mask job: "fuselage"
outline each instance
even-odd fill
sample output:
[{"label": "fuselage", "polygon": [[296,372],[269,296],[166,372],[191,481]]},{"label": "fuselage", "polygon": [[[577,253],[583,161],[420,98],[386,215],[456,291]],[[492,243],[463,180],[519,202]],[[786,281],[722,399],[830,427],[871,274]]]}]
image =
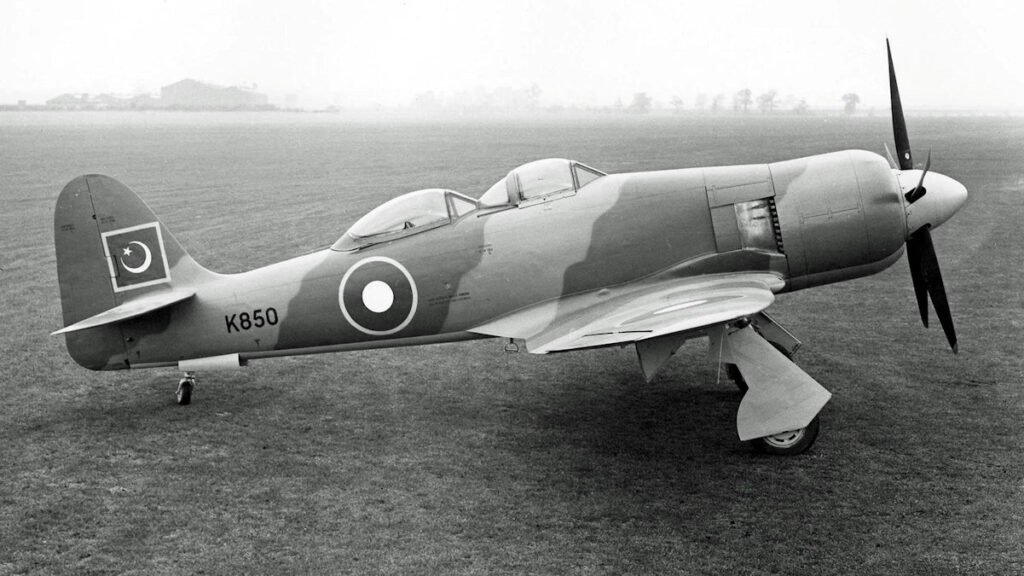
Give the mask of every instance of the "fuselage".
[{"label": "fuselage", "polygon": [[899,180],[881,156],[861,151],[846,151],[769,164],[689,169],[606,175],[569,194],[518,206],[482,208],[427,231],[349,251],[327,249],[240,274],[207,274],[197,279],[194,299],[121,324],[126,351],[107,360],[105,369],[173,365],[183,360],[237,354],[240,360],[286,355],[459,340],[473,337],[472,328],[520,309],[570,295],[665,275],[686,276],[747,271],[770,272],[785,281],[785,292],[875,273],[892,264],[901,255],[906,229]]}]

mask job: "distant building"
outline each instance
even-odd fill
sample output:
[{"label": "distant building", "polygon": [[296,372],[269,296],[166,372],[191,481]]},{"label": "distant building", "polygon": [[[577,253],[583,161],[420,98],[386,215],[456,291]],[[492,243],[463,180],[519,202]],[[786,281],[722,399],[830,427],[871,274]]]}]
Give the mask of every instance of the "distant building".
[{"label": "distant building", "polygon": [[148,110],[157,109],[163,107],[164,105],[159,98],[156,98],[148,94],[139,94],[133,96],[126,101],[126,107],[130,109],[143,110]]},{"label": "distant building", "polygon": [[[76,94],[66,93],[46,101],[46,108],[60,110],[122,110],[134,108],[152,108],[157,107],[158,101],[148,96],[122,97],[107,93],[92,96],[86,93]],[[139,106],[137,102],[143,102],[145,106]]]},{"label": "distant building", "polygon": [[77,94],[65,93],[46,101],[46,106],[52,109],[69,110],[79,110],[88,109],[92,107],[89,102],[89,98],[88,94]]},{"label": "distant building", "polygon": [[85,93],[66,93],[46,101],[44,109],[55,110],[152,110],[165,109],[188,110],[274,110],[274,107],[268,104],[268,97],[249,89],[237,87],[223,87],[186,79],[164,87],[159,98],[148,94],[139,94],[128,96],[118,96],[107,93],[96,95]]},{"label": "distant building", "polygon": [[259,109],[268,107],[268,96],[254,91],[237,87],[224,87],[203,83],[189,78],[161,88],[161,101],[163,107],[175,109],[211,109],[222,110],[245,109]]},{"label": "distant building", "polygon": [[119,98],[111,94],[101,94],[90,100],[91,107],[98,110],[109,110],[122,109],[127,107],[127,99]]}]

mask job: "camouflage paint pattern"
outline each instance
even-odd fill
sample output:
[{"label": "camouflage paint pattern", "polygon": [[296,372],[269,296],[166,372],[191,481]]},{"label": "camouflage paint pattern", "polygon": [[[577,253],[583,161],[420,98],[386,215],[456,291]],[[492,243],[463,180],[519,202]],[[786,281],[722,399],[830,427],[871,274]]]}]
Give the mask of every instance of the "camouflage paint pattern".
[{"label": "camouflage paint pattern", "polygon": [[[641,280],[746,271],[772,273],[785,282],[784,291],[852,278],[883,270],[901,255],[906,230],[899,182],[882,157],[867,152],[847,151],[764,165],[701,168],[609,175],[589,183],[574,193],[502,208],[482,209],[457,218],[449,224],[352,251],[325,250],[239,274],[222,275],[206,270],[192,260],[140,198],[116,180],[95,174],[76,178],[61,191],[55,212],[55,242],[65,326],[75,323],[140,295],[173,287],[195,289],[195,297],[127,321],[66,334],[68,351],[78,363],[93,370],[175,365],[182,360],[237,354],[240,360],[297,354],[450,341],[479,337],[471,329],[519,309],[569,296]],[[755,220],[761,245],[744,245],[751,237],[737,221],[738,205],[761,201]],[[143,276],[134,281],[131,270],[143,270],[149,252],[154,255]],[[155,223],[164,247],[158,251],[154,238],[151,223]],[[166,256],[166,280],[158,264]]]}]

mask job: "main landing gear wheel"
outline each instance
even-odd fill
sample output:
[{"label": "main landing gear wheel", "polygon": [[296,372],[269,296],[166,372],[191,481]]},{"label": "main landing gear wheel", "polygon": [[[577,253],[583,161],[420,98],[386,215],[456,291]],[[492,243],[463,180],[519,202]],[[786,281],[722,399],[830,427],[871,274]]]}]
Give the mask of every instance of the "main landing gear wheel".
[{"label": "main landing gear wheel", "polygon": [[194,376],[190,374],[187,374],[179,381],[176,393],[176,400],[179,405],[190,405],[192,393],[195,385],[195,380]]},{"label": "main landing gear wheel", "polygon": [[765,454],[792,456],[800,454],[807,450],[814,442],[819,432],[819,419],[817,415],[806,428],[788,431],[773,435],[755,439],[751,441],[755,449]]}]

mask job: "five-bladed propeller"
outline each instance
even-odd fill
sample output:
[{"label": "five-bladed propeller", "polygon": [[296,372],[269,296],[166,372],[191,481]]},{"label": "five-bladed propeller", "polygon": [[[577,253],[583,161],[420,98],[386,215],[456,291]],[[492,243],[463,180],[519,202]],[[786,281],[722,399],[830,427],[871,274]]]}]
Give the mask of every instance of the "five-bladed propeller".
[{"label": "five-bladed propeller", "polygon": [[[930,233],[931,228],[941,223],[960,207],[966,198],[966,189],[951,179],[937,175],[933,176],[943,192],[942,197],[935,200],[935,207],[913,206],[926,196],[925,178],[930,167],[930,153],[916,186],[906,191],[904,195],[907,209],[908,236],[906,242],[908,259],[917,302],[923,323],[928,328],[928,295],[931,300],[948,341],[954,353],[958,351],[957,339],[941,274]],[[899,170],[904,172],[913,170],[912,156],[889,43],[886,39],[893,129]],[[934,216],[934,222],[926,220],[930,216]]]}]

